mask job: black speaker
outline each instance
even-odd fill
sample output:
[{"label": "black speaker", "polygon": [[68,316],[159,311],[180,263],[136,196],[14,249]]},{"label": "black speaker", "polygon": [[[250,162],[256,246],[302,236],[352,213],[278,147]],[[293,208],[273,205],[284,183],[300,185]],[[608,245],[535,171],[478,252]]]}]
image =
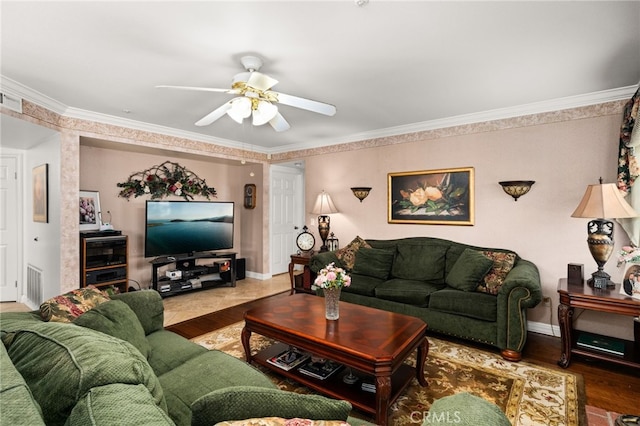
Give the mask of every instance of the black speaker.
[{"label": "black speaker", "polygon": [[245,279],[246,275],[246,259],[244,258],[240,258],[236,259],[236,280],[240,280]]},{"label": "black speaker", "polygon": [[[246,258],[237,258],[236,261],[235,273],[236,277],[236,281],[239,280],[245,279],[246,275]],[[225,271],[220,273],[220,278],[226,281],[230,281],[231,278],[230,271]]]},{"label": "black speaker", "polygon": [[581,285],[583,284],[584,277],[583,268],[583,264],[568,263],[568,270],[567,274],[568,280],[568,284]]}]

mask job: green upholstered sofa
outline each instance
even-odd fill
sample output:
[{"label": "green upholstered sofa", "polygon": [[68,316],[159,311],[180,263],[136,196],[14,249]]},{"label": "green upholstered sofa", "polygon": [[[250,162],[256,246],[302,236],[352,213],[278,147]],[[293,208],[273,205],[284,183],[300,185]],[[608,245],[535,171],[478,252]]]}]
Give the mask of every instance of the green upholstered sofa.
[{"label": "green upholstered sofa", "polygon": [[438,238],[417,237],[389,240],[363,240],[358,237],[348,246],[337,251],[318,253],[310,259],[310,269],[316,273],[331,262],[348,270],[352,279],[350,286],[343,289],[340,300],[418,317],[427,323],[430,331],[492,345],[500,349],[503,357],[511,361],[519,361],[527,336],[526,310],[540,304],[542,293],[538,269],[532,262],[522,259],[510,250],[477,247]]},{"label": "green upholstered sofa", "polygon": [[150,290],[119,294],[80,315],[73,323],[44,322],[37,311],[24,313],[0,313],[0,327],[3,344],[0,349],[0,423],[15,425],[197,425],[212,425],[218,422],[268,416],[332,420],[346,420],[352,406],[348,402],[329,399],[318,395],[304,395],[281,391],[261,372],[243,361],[216,350],[211,351],[163,328],[163,301],[157,292]]}]

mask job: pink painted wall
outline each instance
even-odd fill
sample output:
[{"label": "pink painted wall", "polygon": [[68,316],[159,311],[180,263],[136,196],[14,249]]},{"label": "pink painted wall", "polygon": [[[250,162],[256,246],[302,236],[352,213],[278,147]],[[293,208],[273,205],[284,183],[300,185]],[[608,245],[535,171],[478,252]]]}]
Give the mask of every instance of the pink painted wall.
[{"label": "pink painted wall", "polygon": [[[540,271],[544,295],[552,298],[552,308],[539,306],[530,312],[529,320],[549,324],[551,314],[556,325],[558,278],[566,277],[567,263],[584,263],[586,276],[598,269],[588,250],[586,242],[586,227],[588,220],[570,217],[583,195],[588,184],[596,184],[601,175],[605,182],[616,182],[618,134],[622,114],[616,113],[603,116],[550,123],[534,124],[502,130],[487,131],[481,126],[467,134],[437,136],[406,143],[341,152],[333,152],[306,157],[306,211],[310,213],[317,194],[323,189],[329,193],[340,212],[331,216],[331,228],[343,246],[356,236],[381,239],[415,236],[433,236],[480,246],[512,249],[522,257],[535,263]],[[475,226],[387,224],[387,173],[462,167],[475,168]],[[631,317],[599,317],[597,313],[587,313],[580,318],[578,326],[589,330],[604,321],[608,332],[631,338]],[[536,180],[531,191],[516,202],[501,189],[498,180]],[[370,186],[374,189],[362,203],[350,191],[351,186]],[[613,254],[605,269],[617,280],[622,276]],[[629,242],[624,231],[616,224],[615,235],[617,246]],[[307,214],[307,225],[315,224],[315,215]]]}]

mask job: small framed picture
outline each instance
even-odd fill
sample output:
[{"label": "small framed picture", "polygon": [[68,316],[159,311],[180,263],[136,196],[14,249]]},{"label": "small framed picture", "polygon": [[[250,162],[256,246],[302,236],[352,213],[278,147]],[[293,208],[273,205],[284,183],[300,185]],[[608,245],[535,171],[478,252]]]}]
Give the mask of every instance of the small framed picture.
[{"label": "small framed picture", "polygon": [[33,212],[33,221],[36,222],[48,223],[48,164],[43,164],[32,169],[32,178]]},{"label": "small framed picture", "polygon": [[81,190],[79,193],[79,219],[80,231],[100,230],[100,208],[99,191],[85,191]]},{"label": "small framed picture", "polygon": [[624,276],[620,290],[620,294],[631,297],[635,299],[640,299],[640,264],[631,264],[627,269]]}]

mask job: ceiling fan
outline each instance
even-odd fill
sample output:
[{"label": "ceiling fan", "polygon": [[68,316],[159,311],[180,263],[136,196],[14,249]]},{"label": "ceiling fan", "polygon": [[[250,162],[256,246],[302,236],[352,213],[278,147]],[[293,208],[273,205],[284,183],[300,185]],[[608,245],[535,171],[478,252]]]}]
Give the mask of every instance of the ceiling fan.
[{"label": "ceiling fan", "polygon": [[253,56],[245,56],[241,58],[241,62],[246,71],[235,75],[230,89],[163,85],[155,86],[159,88],[164,88],[199,91],[218,92],[232,94],[237,96],[216,109],[195,123],[196,126],[205,126],[211,124],[226,114],[239,124],[246,118],[252,116],[252,124],[257,127],[268,122],[277,132],[285,131],[290,128],[289,124],[278,110],[277,103],[299,108],[333,117],[336,112],[336,106],[312,100],[273,91],[271,88],[276,85],[278,81],[258,71],[263,63],[260,58]]}]

